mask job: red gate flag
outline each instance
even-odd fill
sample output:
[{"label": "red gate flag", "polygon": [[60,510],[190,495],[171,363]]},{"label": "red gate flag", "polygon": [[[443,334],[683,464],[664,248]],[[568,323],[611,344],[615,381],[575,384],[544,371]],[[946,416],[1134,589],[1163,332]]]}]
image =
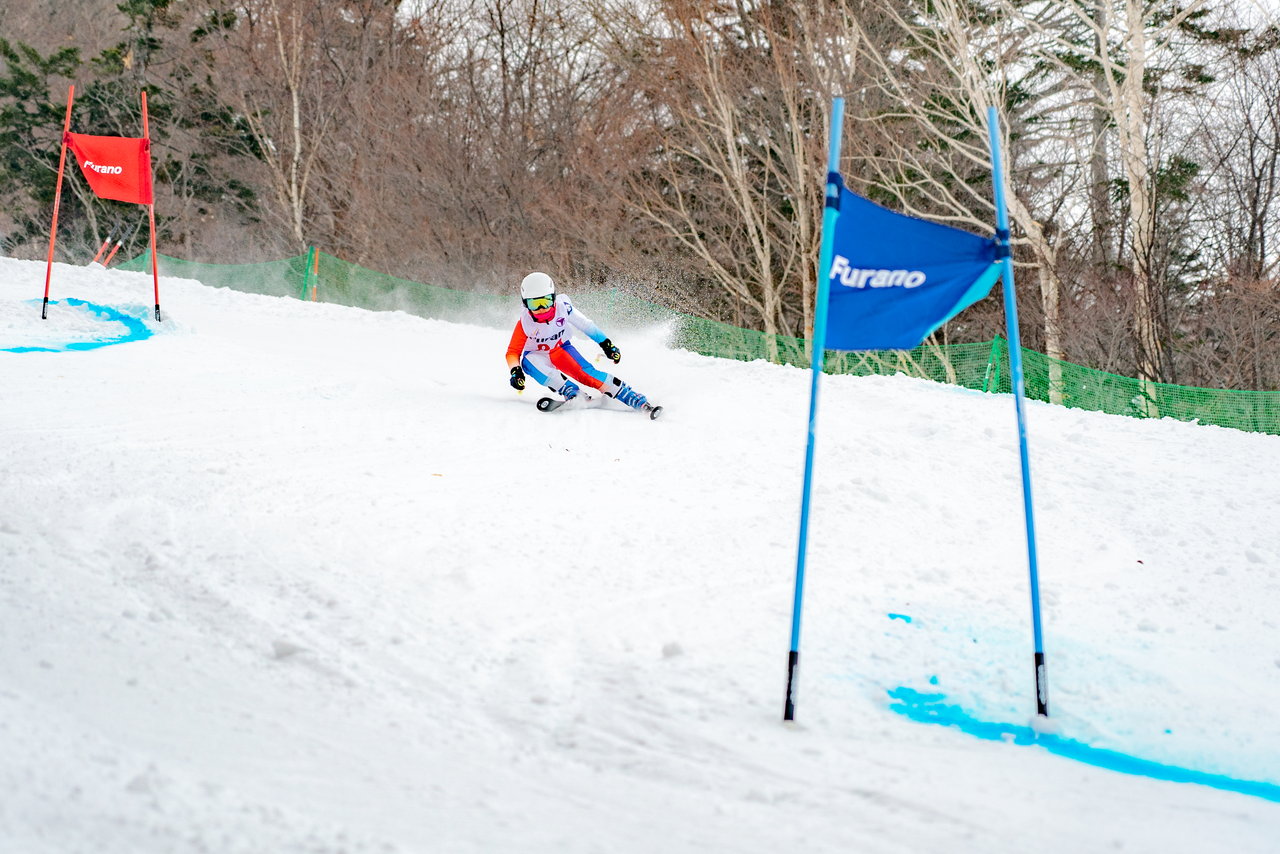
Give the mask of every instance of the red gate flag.
[{"label": "red gate flag", "polygon": [[146,91],[140,93],[143,137],[139,138],[83,135],[70,132],[71,117],[75,88],[73,84],[69,88],[60,154],[47,261],[42,317],[46,320],[66,154],[70,148],[93,192],[101,198],[146,205],[150,229],[150,249],[156,321],[162,321],[159,300],[159,282],[156,245],[154,201]]},{"label": "red gate flag", "polygon": [[66,132],[65,140],[79,163],[85,177],[94,193],[102,198],[147,205],[154,203],[149,139],[89,135]]}]

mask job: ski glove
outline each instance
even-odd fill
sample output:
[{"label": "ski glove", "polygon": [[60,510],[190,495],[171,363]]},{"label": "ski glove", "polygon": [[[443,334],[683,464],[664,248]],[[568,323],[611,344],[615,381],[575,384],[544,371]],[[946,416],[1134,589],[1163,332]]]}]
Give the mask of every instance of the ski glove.
[{"label": "ski glove", "polygon": [[599,344],[605,355],[615,363],[619,363],[621,358],[620,350],[611,342],[609,338],[604,338]]},{"label": "ski glove", "polygon": [[521,367],[518,365],[511,368],[510,375],[510,384],[515,390],[522,391],[525,387],[525,375]]}]

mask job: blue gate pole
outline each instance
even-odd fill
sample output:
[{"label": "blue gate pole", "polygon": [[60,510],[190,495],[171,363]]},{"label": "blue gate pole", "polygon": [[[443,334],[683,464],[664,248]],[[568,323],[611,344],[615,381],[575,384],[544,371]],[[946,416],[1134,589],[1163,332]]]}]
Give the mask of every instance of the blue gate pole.
[{"label": "blue gate pole", "polygon": [[799,535],[784,716],[785,722],[794,720],[799,654],[800,629],[814,455],[815,435],[819,393],[819,381],[823,371],[830,271],[832,261],[834,233],[838,213],[842,183],[839,173],[839,165],[844,105],[843,97],[833,98],[829,144],[828,173],[826,183],[820,255],[817,272],[811,365],[811,389]]},{"label": "blue gate pole", "polygon": [[1037,715],[1048,717],[1048,695],[1040,604],[1037,555],[1025,412],[1024,378],[1018,325],[1007,211],[1005,200],[997,110],[992,105],[988,110],[989,135],[993,169],[994,194],[997,220],[997,258],[1002,265],[1003,293],[1011,374],[1017,420],[1029,568],[1034,646],[1034,663]]}]

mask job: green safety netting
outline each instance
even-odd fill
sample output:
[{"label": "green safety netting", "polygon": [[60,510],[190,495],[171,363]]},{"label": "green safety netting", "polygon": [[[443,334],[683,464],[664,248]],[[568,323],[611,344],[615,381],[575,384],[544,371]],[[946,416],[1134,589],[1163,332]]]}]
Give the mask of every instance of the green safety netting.
[{"label": "green safety netting", "polygon": [[[252,293],[314,300],[374,310],[400,310],[424,317],[502,327],[512,322],[512,296],[460,291],[393,277],[314,250],[306,255],[269,262],[245,264],[205,264],[158,255],[162,275],[194,279],[211,286]],[[1023,348],[1025,393],[1029,398],[1082,409],[1143,418],[1162,417],[1280,435],[1280,392],[1224,390],[1145,382],[1057,360]],[[709,356],[747,361],[758,360],[807,367],[810,362],[805,339],[770,335],[680,313],[613,289],[590,293],[574,293],[575,301],[607,327],[661,324],[669,328],[671,345]],[[923,346],[912,350],[865,353],[828,352],[824,370],[834,374],[869,375],[903,374],[993,393],[1012,393],[1007,342],[999,337],[990,342]],[[149,271],[151,258],[145,253],[120,265],[121,270]]]}]

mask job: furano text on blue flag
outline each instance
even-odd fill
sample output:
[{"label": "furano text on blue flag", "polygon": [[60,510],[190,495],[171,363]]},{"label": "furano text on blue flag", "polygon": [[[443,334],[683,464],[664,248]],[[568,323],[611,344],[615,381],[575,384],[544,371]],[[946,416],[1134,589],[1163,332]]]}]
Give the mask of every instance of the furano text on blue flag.
[{"label": "furano text on blue flag", "polygon": [[830,278],[847,287],[856,288],[873,287],[894,287],[913,288],[925,284],[927,277],[923,271],[913,270],[858,269],[850,267],[848,259],[840,255],[836,255],[833,260]]},{"label": "furano text on blue flag", "polygon": [[920,344],[934,330],[988,293],[999,275],[994,240],[947,226],[892,212],[841,187],[829,276],[826,347],[838,350],[909,349]]}]

